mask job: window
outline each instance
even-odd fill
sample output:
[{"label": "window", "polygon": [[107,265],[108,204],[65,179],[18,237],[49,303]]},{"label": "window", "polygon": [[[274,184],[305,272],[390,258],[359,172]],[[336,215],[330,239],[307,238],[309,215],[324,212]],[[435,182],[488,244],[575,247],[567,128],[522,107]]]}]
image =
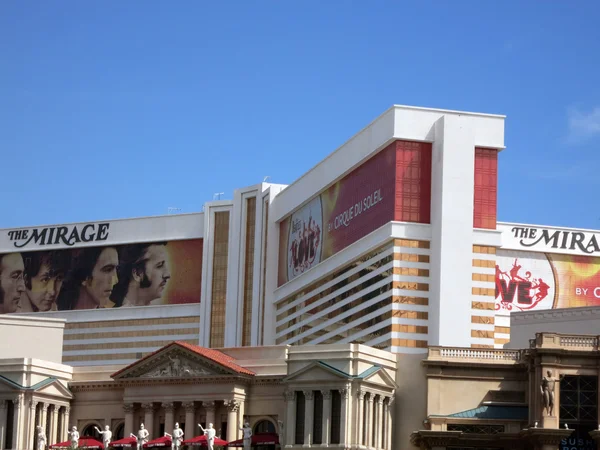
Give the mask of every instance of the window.
[{"label": "window", "polygon": [[295,444],[304,444],[305,415],[305,397],[303,391],[296,391],[296,416],[295,439]]},{"label": "window", "polygon": [[311,444],[322,444],[323,426],[323,394],[319,391],[314,391],[314,409],[313,434],[313,438]]},{"label": "window", "polygon": [[331,402],[331,432],[330,439],[332,444],[341,444],[341,393],[337,390],[331,390],[332,397]]},{"label": "window", "polygon": [[467,434],[493,434],[504,433],[505,429],[504,425],[475,424],[474,424],[447,424],[447,431],[460,431]]}]

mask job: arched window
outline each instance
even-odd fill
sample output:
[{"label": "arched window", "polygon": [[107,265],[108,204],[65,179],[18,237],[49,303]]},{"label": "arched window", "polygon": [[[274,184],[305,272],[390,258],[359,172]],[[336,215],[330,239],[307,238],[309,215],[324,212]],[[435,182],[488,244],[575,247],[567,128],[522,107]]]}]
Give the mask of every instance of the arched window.
[{"label": "arched window", "polygon": [[272,422],[268,420],[262,420],[258,422],[257,422],[254,427],[254,434],[265,433],[276,433],[276,428],[273,422]]},{"label": "arched window", "polygon": [[102,438],[95,428],[95,427],[100,428],[100,425],[95,423],[91,423],[86,426],[83,429],[80,435],[82,437],[91,437],[97,440],[103,441],[102,440]]},{"label": "arched window", "polygon": [[117,425],[113,433],[113,440],[117,440],[125,438],[124,437],[124,423],[119,423],[121,424]]}]

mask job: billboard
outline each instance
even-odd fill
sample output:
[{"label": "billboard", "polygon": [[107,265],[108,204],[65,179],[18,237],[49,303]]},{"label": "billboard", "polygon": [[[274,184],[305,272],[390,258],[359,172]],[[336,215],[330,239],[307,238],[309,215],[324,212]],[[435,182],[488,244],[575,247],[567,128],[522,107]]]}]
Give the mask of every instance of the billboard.
[{"label": "billboard", "polygon": [[[9,253],[0,254],[0,312],[39,312],[61,310],[73,310],[192,303],[200,303],[203,239],[198,239],[124,244],[112,244],[106,243],[102,246],[91,246],[42,250],[24,251],[25,244],[14,245],[15,249]],[[96,228],[94,238],[90,238],[92,229],[71,231],[71,237],[76,235],[79,241],[91,242],[106,241],[107,231]],[[10,236],[15,243],[25,243],[34,233],[27,233],[26,237],[14,233]],[[37,229],[38,246],[49,240],[47,231]],[[69,241],[69,235],[66,231],[60,235],[69,242],[77,241],[74,237]]]},{"label": "billboard", "polygon": [[592,306],[600,306],[600,257],[582,255],[551,253],[537,253],[518,250],[498,250],[497,254],[495,274],[496,296],[495,307],[497,314],[506,315],[513,311],[531,311],[547,309]]},{"label": "billboard", "polygon": [[278,286],[286,283],[361,238],[394,219],[395,197],[395,175],[396,153],[395,146],[389,146],[346,176],[315,197],[280,223],[279,263]]}]

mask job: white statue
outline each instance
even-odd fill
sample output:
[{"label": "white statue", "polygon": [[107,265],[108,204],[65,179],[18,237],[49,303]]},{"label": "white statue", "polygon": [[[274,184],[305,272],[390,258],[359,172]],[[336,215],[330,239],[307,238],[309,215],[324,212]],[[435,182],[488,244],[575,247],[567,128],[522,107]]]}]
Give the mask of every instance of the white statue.
[{"label": "white statue", "polygon": [[36,426],[37,432],[37,440],[38,438],[37,445],[37,450],[44,450],[46,449],[47,441],[46,435],[44,429],[40,426]]},{"label": "white statue", "polygon": [[166,431],[164,435],[170,437],[172,441],[171,447],[172,449],[173,450],[179,449],[183,440],[184,433],[182,429],[179,427],[179,423],[175,423],[175,427],[173,430],[173,434],[166,433]]},{"label": "white statue", "polygon": [[243,433],[243,444],[244,450],[250,450],[251,446],[252,433],[252,429],[249,424],[248,422],[245,422],[242,428],[241,426],[240,429]]},{"label": "white statue", "polygon": [[102,435],[102,441],[105,449],[108,448],[110,443],[112,439],[112,432],[109,427],[110,426],[106,425],[104,431],[101,431],[98,427],[94,427],[98,434]]},{"label": "white statue", "polygon": [[140,424],[140,428],[136,437],[137,439],[137,446],[138,450],[142,450],[144,444],[148,442],[149,437],[149,433],[147,429],[145,429],[145,428],[144,423]]},{"label": "white statue", "polygon": [[70,441],[72,449],[73,448],[77,448],[79,444],[79,440],[80,436],[76,426],[73,426],[71,431],[67,431],[67,432],[70,436]]},{"label": "white statue", "polygon": [[207,438],[207,442],[208,450],[214,450],[214,442],[216,434],[216,430],[213,428],[213,424],[209,423],[207,428],[205,430],[200,423],[198,425],[206,437]]}]

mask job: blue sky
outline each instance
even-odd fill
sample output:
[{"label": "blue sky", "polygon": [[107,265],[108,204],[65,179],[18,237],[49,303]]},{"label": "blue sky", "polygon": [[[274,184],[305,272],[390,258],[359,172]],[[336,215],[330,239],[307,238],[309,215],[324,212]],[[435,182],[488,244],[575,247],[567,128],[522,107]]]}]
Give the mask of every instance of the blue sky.
[{"label": "blue sky", "polygon": [[600,2],[488,1],[267,1],[63,1],[57,2],[0,2],[0,191],[3,199],[0,227],[9,227],[163,214],[172,206],[187,212],[197,211],[219,191],[230,199],[235,188],[258,183],[267,175],[275,183],[290,183],[392,105],[400,104],[506,114],[506,150],[500,154],[499,220],[600,229],[600,151],[600,29],[597,25]]}]

